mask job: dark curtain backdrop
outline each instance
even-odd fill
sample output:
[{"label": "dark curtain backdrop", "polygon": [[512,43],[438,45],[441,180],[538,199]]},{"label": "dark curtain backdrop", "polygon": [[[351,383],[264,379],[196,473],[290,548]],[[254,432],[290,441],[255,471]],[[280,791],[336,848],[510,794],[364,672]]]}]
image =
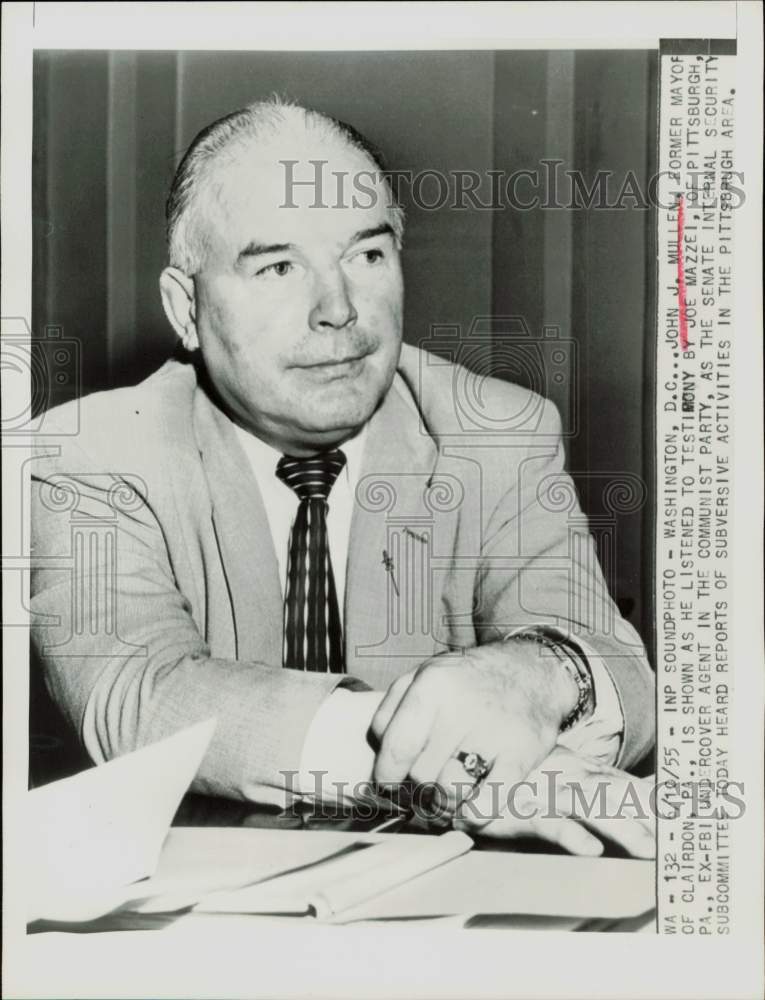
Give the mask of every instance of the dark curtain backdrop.
[{"label": "dark curtain backdrop", "polygon": [[[278,92],[352,123],[382,149],[391,169],[461,171],[539,169],[542,159],[563,161],[560,169],[580,169],[589,183],[598,169],[633,173],[644,190],[655,156],[655,53],[650,51],[396,52],[36,52],[34,65],[33,268],[33,335],[41,338],[52,325],[82,343],[79,393],[133,383],[151,372],[173,350],[173,335],[159,304],[158,277],[164,263],[164,198],[180,155],[201,126],[255,98]],[[652,395],[654,259],[650,210],[423,210],[404,198],[408,218],[404,262],[406,290],[405,338],[409,343],[439,342],[439,328],[456,329],[462,343],[478,335],[500,359],[507,334],[524,330],[549,354],[553,337],[565,347],[541,388],[557,403],[573,432],[566,440],[569,462],[598,543],[607,578],[620,607],[652,647],[651,513],[646,507],[614,516],[607,487],[620,477],[640,477],[652,490]],[[527,373],[498,366],[499,374],[528,383]],[[53,384],[45,402],[52,405],[65,397]]]}]

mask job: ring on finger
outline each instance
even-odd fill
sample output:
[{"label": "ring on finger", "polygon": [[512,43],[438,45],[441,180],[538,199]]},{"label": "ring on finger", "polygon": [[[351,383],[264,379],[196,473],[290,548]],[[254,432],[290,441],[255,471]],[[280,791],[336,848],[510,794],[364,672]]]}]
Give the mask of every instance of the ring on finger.
[{"label": "ring on finger", "polygon": [[473,779],[476,786],[480,784],[490,772],[491,766],[487,760],[477,752],[471,751],[460,751],[453,756],[462,766],[468,775]]}]

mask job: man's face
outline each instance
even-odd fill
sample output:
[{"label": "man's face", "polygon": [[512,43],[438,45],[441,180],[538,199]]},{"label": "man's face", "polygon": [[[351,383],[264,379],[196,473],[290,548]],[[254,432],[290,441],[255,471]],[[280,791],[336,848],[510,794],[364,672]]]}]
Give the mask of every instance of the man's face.
[{"label": "man's face", "polygon": [[[300,455],[346,440],[369,419],[391,384],[400,352],[403,294],[400,259],[391,228],[391,213],[384,187],[375,185],[375,198],[357,196],[362,207],[353,207],[352,177],[365,170],[363,183],[368,186],[371,164],[364,155],[340,142],[308,136],[274,141],[264,148],[252,145],[216,176],[217,194],[207,196],[202,222],[210,249],[195,279],[196,329],[206,366],[219,394],[237,421],[282,451]],[[324,159],[324,189],[317,198],[330,208],[313,207],[318,193],[312,186],[287,189],[286,159],[295,159],[294,180],[314,179],[314,169],[308,160]],[[333,171],[344,172],[346,196],[338,208]]]}]

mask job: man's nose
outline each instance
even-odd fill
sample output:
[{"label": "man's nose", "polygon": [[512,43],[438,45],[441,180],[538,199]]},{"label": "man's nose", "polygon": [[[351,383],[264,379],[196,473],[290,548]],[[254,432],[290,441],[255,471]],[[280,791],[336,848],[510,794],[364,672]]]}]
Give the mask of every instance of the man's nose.
[{"label": "man's nose", "polygon": [[326,328],[340,329],[355,322],[357,318],[357,313],[350,297],[346,279],[342,272],[336,271],[331,274],[325,275],[317,279],[314,303],[309,316],[309,324],[312,330],[318,332]]}]

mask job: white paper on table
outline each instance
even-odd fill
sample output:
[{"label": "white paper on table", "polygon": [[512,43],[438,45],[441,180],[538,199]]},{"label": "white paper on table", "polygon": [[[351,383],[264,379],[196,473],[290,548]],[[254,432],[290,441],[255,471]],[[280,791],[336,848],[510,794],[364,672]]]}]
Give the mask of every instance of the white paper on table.
[{"label": "white paper on table", "polygon": [[220,892],[207,896],[197,907],[197,912],[240,913],[312,913],[320,919],[329,920],[353,907],[369,901],[405,883],[417,882],[424,873],[439,869],[469,851],[473,845],[471,838],[462,832],[452,831],[438,836],[389,837],[371,846],[353,839],[348,844],[350,852],[275,878],[229,892]]},{"label": "white paper on table", "polygon": [[[590,919],[621,920],[649,912],[655,905],[655,865],[652,861],[518,853],[511,851],[471,851],[341,912],[332,920],[339,922],[384,919],[421,919],[454,915],[522,915],[533,924],[543,917],[572,922]],[[208,886],[219,885],[245,885],[240,890],[208,894],[188,919],[200,919],[203,913],[253,914],[306,911],[307,895],[335,883],[332,868],[367,865],[366,850],[297,873],[273,877],[290,869],[311,865],[351,845],[390,842],[405,856],[422,844],[439,838],[402,834],[355,834],[347,832],[321,832],[207,828],[172,830],[164,849],[156,877],[145,884],[149,887],[185,889],[207,872]],[[140,909],[145,913],[161,909],[164,901],[161,896]]]},{"label": "white paper on table", "polygon": [[246,893],[257,883],[267,883],[279,876],[331,861],[335,856],[346,856],[357,849],[377,842],[384,838],[368,834],[355,835],[347,832],[238,828],[183,828],[170,829],[155,874],[150,878],[132,886],[130,896],[124,899],[124,909],[134,913],[146,914],[167,913],[191,906],[211,897],[213,893],[233,893],[237,899],[239,890]]},{"label": "white paper on table", "polygon": [[28,921],[43,919],[65,921],[88,920],[107,912],[124,900],[126,885],[153,874],[174,814],[197,771],[211,739],[217,721],[209,719],[151,745],[65,779],[30,791],[27,796],[28,868]]},{"label": "white paper on table", "polygon": [[648,860],[517,853],[510,851],[473,851],[453,861],[446,868],[425,873],[414,883],[407,883],[339,915],[340,922],[404,918],[419,919],[450,914],[497,916],[516,915],[578,919],[620,920],[645,914],[655,906],[655,863]]}]

